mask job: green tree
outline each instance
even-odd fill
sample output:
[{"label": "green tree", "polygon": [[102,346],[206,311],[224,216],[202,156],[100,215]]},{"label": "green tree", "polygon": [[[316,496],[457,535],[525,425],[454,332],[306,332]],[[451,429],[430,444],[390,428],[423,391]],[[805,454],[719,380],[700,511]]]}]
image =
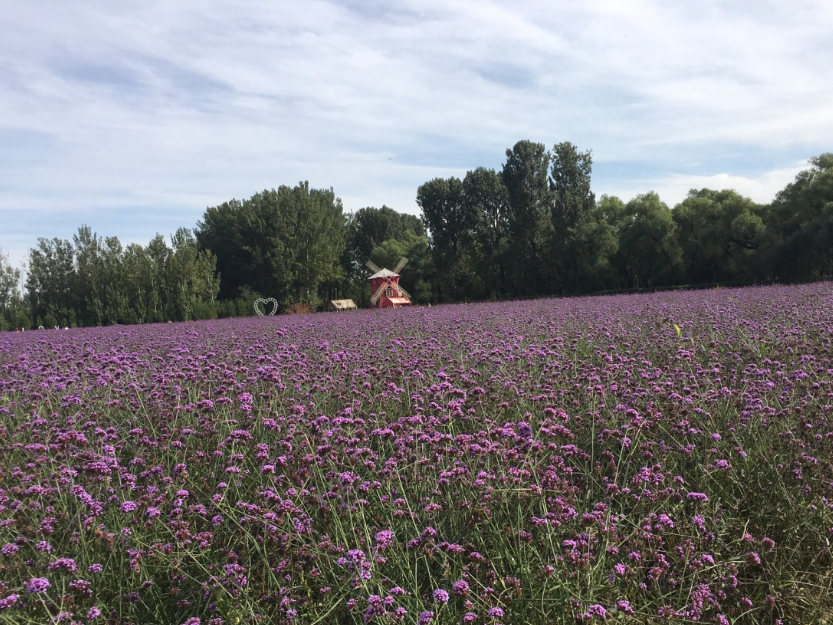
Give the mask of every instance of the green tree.
[{"label": "green tree", "polygon": [[119,323],[128,323],[131,317],[129,298],[126,289],[126,284],[123,278],[123,246],[117,237],[104,237],[104,244],[102,248],[102,259],[104,290],[104,323],[108,325]]},{"label": "green tree", "polygon": [[507,219],[509,235],[509,254],[514,258],[510,277],[512,295],[539,295],[545,292],[553,261],[549,253],[549,244],[553,236],[551,216],[552,195],[548,182],[550,156],[543,144],[523,140],[506,150],[506,159],[501,172],[501,178],[507,191],[510,209]]},{"label": "green tree", "polygon": [[509,291],[506,272],[509,240],[509,213],[510,209],[508,193],[500,175],[494,170],[481,167],[467,173],[463,181],[464,202],[467,206],[467,212],[472,214],[474,229],[469,241],[472,268],[479,275],[483,287],[481,292],[476,295],[480,298],[499,298]]},{"label": "green tree", "polygon": [[86,225],[82,225],[73,238],[75,251],[76,273],[76,282],[75,289],[78,294],[78,320],[83,325],[102,325],[104,321],[104,275],[102,253],[101,247],[102,243],[98,236]]},{"label": "green tree", "polygon": [[149,288],[147,292],[147,321],[152,323],[173,320],[166,314],[167,304],[169,297],[168,274],[167,268],[171,251],[161,234],[157,234],[148,244],[145,249],[145,254],[148,264],[148,273],[145,278],[149,284]]},{"label": "green tree", "polygon": [[[242,250],[235,253],[244,259],[244,271],[235,282],[280,301],[282,308],[292,304],[291,285],[296,278],[295,251],[303,234],[298,231],[297,219],[288,209],[285,192],[270,189],[254,195],[251,199],[243,203],[243,211],[241,217],[247,226]],[[250,210],[252,216],[249,222],[245,221]]]},{"label": "green tree", "polygon": [[[277,221],[276,192],[272,190],[257,194],[245,201],[232,200],[217,206],[207,208],[195,231],[196,238],[202,250],[209,250],[217,257],[217,269],[220,275],[220,298],[234,299],[243,287],[253,285],[262,291],[273,274],[265,275],[270,262],[266,255],[279,258],[283,253],[280,237],[274,236],[280,225]],[[278,281],[284,280],[285,276],[276,276]]]},{"label": "green tree", "polygon": [[680,252],[675,236],[676,228],[671,211],[655,192],[638,195],[626,204],[623,224],[619,231],[619,248],[616,254],[615,262],[620,272],[623,285],[628,288],[651,287],[672,284],[680,261]]},{"label": "green tree", "polygon": [[293,188],[282,186],[278,192],[285,213],[290,215],[295,227],[292,231],[293,241],[290,257],[292,279],[288,298],[285,305],[297,302],[308,304],[314,309],[320,307],[324,299],[331,299],[344,275],[339,261],[346,245],[347,233],[344,228],[344,215],[341,200],[337,198],[332,190],[310,190],[306,181]]},{"label": "green tree", "polygon": [[833,153],[826,153],[809,160],[811,167],[799,173],[793,182],[780,191],[766,212],[766,257],[763,266],[768,278],[786,281],[803,280],[815,280],[833,276]]},{"label": "green tree", "polygon": [[20,271],[10,265],[9,256],[0,252],[0,330],[4,330],[13,329],[20,326],[14,323],[17,319],[21,302],[18,287],[20,279]]},{"label": "green tree", "polygon": [[347,268],[352,275],[354,269],[362,269],[374,248],[389,239],[401,239],[409,232],[417,236],[422,236],[426,234],[424,225],[417,216],[398,212],[384,205],[380,208],[367,207],[350,214],[348,220],[348,240],[347,249],[352,267]]},{"label": "green tree", "polygon": [[126,251],[117,237],[100,237],[85,225],[80,227],[74,238],[75,262],[75,299],[78,309],[78,320],[81,325],[109,325],[119,323],[137,323],[147,320],[146,304],[151,286],[150,282],[137,283],[136,255],[145,256],[141,246],[130,245],[130,268],[126,266]]},{"label": "green tree", "polygon": [[603,195],[589,213],[577,226],[573,248],[574,258],[569,265],[569,269],[564,276],[570,293],[584,293],[621,288],[619,271],[615,263],[619,245],[620,232],[625,220],[625,205],[618,197]]},{"label": "green tree", "polygon": [[150,257],[142,246],[134,243],[127,246],[122,257],[122,279],[124,286],[124,292],[130,305],[124,323],[146,323],[152,320],[153,267]]},{"label": "green tree", "polygon": [[452,301],[465,296],[468,283],[474,275],[468,262],[469,256],[465,248],[470,239],[472,231],[476,224],[476,216],[470,204],[465,201],[464,187],[460,179],[454,177],[447,179],[436,178],[418,187],[417,202],[422,211],[422,219],[429,233],[437,275],[436,286],[440,301]]},{"label": "green tree", "polygon": [[598,231],[588,221],[595,206],[595,197],[591,189],[592,155],[591,151],[581,152],[572,143],[562,142],[554,146],[551,153],[550,187],[552,194],[551,217],[553,232],[551,248],[551,257],[557,271],[550,273],[550,277],[556,281],[550,288],[559,292],[580,290],[590,271],[586,263],[595,264],[596,256],[586,257],[586,238]]},{"label": "green tree", "polygon": [[673,209],[673,219],[677,226],[677,237],[682,253],[682,280],[688,284],[708,283],[724,281],[747,282],[753,280],[756,262],[756,253],[762,243],[765,226],[762,218],[763,207],[731,190],[716,191],[707,189],[690,191],[686,199]]},{"label": "green tree", "polygon": [[473,216],[464,202],[463,185],[459,178],[452,177],[447,179],[436,178],[420,186],[417,193],[417,203],[422,211],[422,220],[430,234],[430,238],[434,248],[452,257],[458,253],[460,244],[467,231],[474,225]]},{"label": "green tree", "polygon": [[217,207],[208,208],[197,228],[196,236],[201,248],[215,253],[220,274],[220,296],[230,299],[241,294],[244,287],[278,300],[283,309],[295,302],[317,305],[336,291],[345,278],[342,263],[346,242],[346,222],[341,202],[330,189],[311,190],[306,181],[294,187],[282,186],[277,190],[266,190],[242,202],[233,200]]},{"label": "green tree", "polygon": [[37,248],[29,250],[29,267],[25,287],[33,316],[44,320],[48,318],[50,326],[58,325],[67,326],[77,323],[76,310],[76,277],[74,259],[74,248],[69,241],[56,238],[51,239],[39,238]]},{"label": "green tree", "polygon": [[198,244],[190,229],[180,228],[171,238],[172,248],[166,267],[166,279],[168,299],[168,309],[170,317],[179,320],[189,320],[197,318],[194,313],[200,309],[205,310],[213,304],[219,289],[219,279],[216,275],[216,257],[208,251],[199,249]]}]

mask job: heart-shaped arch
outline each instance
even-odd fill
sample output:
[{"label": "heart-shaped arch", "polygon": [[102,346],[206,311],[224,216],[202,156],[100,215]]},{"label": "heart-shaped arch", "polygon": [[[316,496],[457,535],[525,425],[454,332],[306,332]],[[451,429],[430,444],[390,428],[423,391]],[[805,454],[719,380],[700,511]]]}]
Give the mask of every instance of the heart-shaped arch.
[{"label": "heart-shaped arch", "polygon": [[[277,311],[278,307],[278,303],[276,299],[272,298],[258,298],[254,303],[254,309],[256,313],[260,316],[264,316],[265,313],[269,316],[274,315]],[[271,303],[273,305],[271,311],[267,313],[261,311],[259,306],[262,302],[265,312],[267,304]]]}]

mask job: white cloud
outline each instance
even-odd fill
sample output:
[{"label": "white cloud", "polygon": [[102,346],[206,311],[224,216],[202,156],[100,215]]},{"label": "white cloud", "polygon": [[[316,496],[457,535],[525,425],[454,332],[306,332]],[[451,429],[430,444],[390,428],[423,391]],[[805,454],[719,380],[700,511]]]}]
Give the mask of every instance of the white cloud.
[{"label": "white cloud", "polygon": [[732,189],[760,204],[770,203],[778,192],[794,180],[797,174],[808,167],[807,163],[801,162],[790,166],[769,171],[757,176],[746,176],[723,173],[707,175],[673,174],[663,177],[642,179],[618,186],[612,184],[610,190],[597,191],[598,196],[604,193],[616,196],[626,202],[638,194],[655,191],[670,208],[684,200],[690,190],[707,188],[714,190]]},{"label": "white cloud", "polygon": [[[333,187],[348,209],[384,204],[414,213],[417,185],[437,176],[459,175],[479,165],[500,167],[506,148],[523,138],[552,144],[566,139],[592,151],[599,170],[621,164],[623,173],[597,177],[602,189],[643,192],[652,188],[671,204],[691,187],[731,187],[763,202],[794,177],[796,163],[833,147],[833,75],[828,64],[833,55],[833,6],[825,0],[671,3],[658,0],[553,1],[313,0],[309,2],[129,1],[80,0],[72,3],[45,0],[6,7],[0,34],[0,215],[23,211],[71,236],[82,218],[96,217],[103,233],[146,241],[160,226],[121,217],[140,208],[179,215],[182,226],[193,226],[206,206],[308,178],[313,187]],[[0,229],[0,246],[9,247],[23,232]]]}]

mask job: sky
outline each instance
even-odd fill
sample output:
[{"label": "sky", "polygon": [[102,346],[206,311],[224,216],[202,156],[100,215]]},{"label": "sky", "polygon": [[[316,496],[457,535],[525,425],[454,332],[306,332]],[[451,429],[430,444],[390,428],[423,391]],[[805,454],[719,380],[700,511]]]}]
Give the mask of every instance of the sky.
[{"label": "sky", "polygon": [[593,153],[593,191],[627,200],[653,189],[672,208],[693,188],[732,189],[765,204],[817,155],[833,150],[833,3],[828,0],[679,0],[506,0],[346,0],[342,1],[88,0],[0,0],[0,250],[19,268],[39,237],[71,239],[83,223],[99,234],[145,245],[157,232],[167,237],[180,227],[194,228],[208,207],[307,179],[313,188],[333,188],[347,211],[382,205],[417,215],[416,188],[435,177],[461,176],[478,166],[501,169],[507,148],[526,138],[550,147],[565,140]]}]

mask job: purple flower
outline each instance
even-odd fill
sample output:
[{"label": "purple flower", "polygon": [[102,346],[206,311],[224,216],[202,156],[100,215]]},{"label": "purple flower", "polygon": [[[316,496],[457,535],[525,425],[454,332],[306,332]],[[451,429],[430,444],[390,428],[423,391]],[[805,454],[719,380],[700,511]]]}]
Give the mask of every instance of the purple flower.
[{"label": "purple flower", "polygon": [[602,620],[606,620],[607,616],[607,612],[605,608],[598,604],[592,604],[582,616],[583,619],[590,620],[596,618]]},{"label": "purple flower", "polygon": [[394,536],[393,532],[390,530],[383,530],[376,533],[376,541],[377,545],[380,549],[384,549],[390,545],[393,540]]},{"label": "purple flower", "polygon": [[435,603],[447,603],[449,599],[449,595],[447,591],[443,589],[436,589],[433,594],[433,598]]},{"label": "purple flower", "polygon": [[376,616],[383,616],[385,613],[385,609],[383,601],[379,595],[369,595],[367,600],[369,605],[364,615],[363,620],[366,623]]},{"label": "purple flower", "polygon": [[120,506],[121,512],[125,513],[129,513],[134,511],[138,509],[138,505],[134,502],[129,500],[125,500]]},{"label": "purple flower", "polygon": [[19,550],[19,546],[13,543],[7,543],[0,549],[0,553],[7,557],[13,557]]},{"label": "purple flower", "polygon": [[746,553],[746,562],[751,566],[761,565],[761,560],[760,555],[753,551],[751,551]]},{"label": "purple flower", "polygon": [[461,579],[456,582],[452,585],[452,592],[457,595],[466,595],[469,591],[469,585],[466,581]]},{"label": "purple flower", "polygon": [[78,596],[83,597],[92,597],[92,592],[90,589],[92,585],[91,583],[85,580],[81,579],[76,579],[68,584],[69,589],[75,592]]},{"label": "purple flower", "polygon": [[701,502],[705,502],[709,501],[709,500],[706,494],[702,493],[692,492],[687,493],[687,499],[691,501]]},{"label": "purple flower", "polygon": [[49,564],[47,568],[48,571],[54,571],[58,569],[62,569],[69,572],[77,572],[77,567],[76,562],[70,558],[61,558],[56,560]]},{"label": "purple flower", "polygon": [[366,554],[361,550],[357,549],[353,549],[348,551],[348,557],[354,562],[358,563],[363,562],[366,558]]},{"label": "purple flower", "polygon": [[201,625],[201,619],[198,617],[191,617],[182,623],[182,625]]},{"label": "purple flower", "polygon": [[40,593],[44,593],[50,588],[51,584],[47,579],[43,578],[31,578],[25,586],[26,591],[33,594]]},{"label": "purple flower", "polygon": [[421,612],[418,618],[417,625],[428,625],[434,617],[434,612],[429,610]]},{"label": "purple flower", "polygon": [[98,563],[94,563],[88,567],[88,571],[92,573],[99,573],[103,570],[103,566],[102,565]]},{"label": "purple flower", "polygon": [[502,608],[496,606],[489,609],[487,615],[492,618],[500,618],[504,616],[504,612]]},{"label": "purple flower", "polygon": [[532,435],[532,427],[526,422],[522,421],[518,422],[516,426],[517,434],[523,438],[530,438]]},{"label": "purple flower", "polygon": [[618,611],[623,612],[627,614],[634,614],[634,611],[631,606],[629,602],[625,600],[618,600],[616,606]]},{"label": "purple flower", "polygon": [[2,610],[13,607],[19,599],[19,595],[14,593],[0,599],[0,610]]},{"label": "purple flower", "polygon": [[240,394],[239,399],[240,403],[245,405],[246,404],[252,404],[253,402],[253,396],[249,393],[247,392]]}]

